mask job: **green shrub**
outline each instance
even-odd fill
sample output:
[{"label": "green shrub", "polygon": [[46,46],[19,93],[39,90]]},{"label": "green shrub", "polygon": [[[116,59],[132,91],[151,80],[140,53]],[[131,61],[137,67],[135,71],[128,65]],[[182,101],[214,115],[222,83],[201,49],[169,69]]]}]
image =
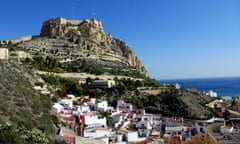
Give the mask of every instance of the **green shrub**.
[{"label": "green shrub", "polygon": [[32,131],[28,130],[22,125],[21,124],[17,126],[1,123],[0,126],[0,143],[5,144],[47,144],[49,143],[49,139],[44,135],[40,133],[36,133]]}]

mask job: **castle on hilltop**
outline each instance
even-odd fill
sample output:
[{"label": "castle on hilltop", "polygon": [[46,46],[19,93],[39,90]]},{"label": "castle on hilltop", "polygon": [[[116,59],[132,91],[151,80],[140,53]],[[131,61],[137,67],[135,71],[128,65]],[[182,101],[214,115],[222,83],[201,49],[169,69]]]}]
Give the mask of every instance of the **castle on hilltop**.
[{"label": "castle on hilltop", "polygon": [[[68,24],[75,25],[75,26],[79,25],[84,21],[80,20],[68,20],[64,18],[60,17],[61,18],[56,18],[50,19],[44,22],[45,23],[51,23],[55,22],[53,23],[60,25],[64,25]],[[92,18],[94,19],[90,19],[84,20],[85,22],[92,23],[92,24],[102,26],[101,22],[96,20],[97,19]]]}]

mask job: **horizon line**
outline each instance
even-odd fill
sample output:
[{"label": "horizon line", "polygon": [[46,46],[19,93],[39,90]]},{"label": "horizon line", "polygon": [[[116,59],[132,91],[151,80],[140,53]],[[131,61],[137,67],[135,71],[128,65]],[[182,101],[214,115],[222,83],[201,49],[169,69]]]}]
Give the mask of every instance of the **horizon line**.
[{"label": "horizon line", "polygon": [[208,76],[204,77],[190,77],[176,78],[156,78],[156,80],[159,80],[157,81],[162,80],[179,80],[194,79],[210,79],[225,78],[240,78],[240,76]]}]

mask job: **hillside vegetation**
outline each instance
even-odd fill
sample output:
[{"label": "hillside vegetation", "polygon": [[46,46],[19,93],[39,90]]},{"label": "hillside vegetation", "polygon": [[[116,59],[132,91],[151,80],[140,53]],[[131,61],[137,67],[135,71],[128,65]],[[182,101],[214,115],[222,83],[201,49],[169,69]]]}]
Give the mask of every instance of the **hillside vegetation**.
[{"label": "hillside vegetation", "polygon": [[[0,72],[0,82],[1,80],[0,87],[0,121],[3,125],[7,122],[14,127],[21,127],[27,130],[32,130],[38,133],[44,133],[49,135],[49,136],[55,133],[55,129],[53,127],[53,123],[50,115],[51,103],[49,96],[44,95],[40,95],[39,92],[33,89],[34,84],[38,78],[28,69],[14,62],[4,63],[5,66],[1,67]],[[4,135],[3,128],[0,134]],[[8,132],[5,134],[9,133],[10,139],[12,133]],[[14,138],[18,135],[13,135]],[[3,65],[2,61],[0,65]],[[8,129],[9,131],[11,127]],[[19,133],[15,133],[19,135]]]}]

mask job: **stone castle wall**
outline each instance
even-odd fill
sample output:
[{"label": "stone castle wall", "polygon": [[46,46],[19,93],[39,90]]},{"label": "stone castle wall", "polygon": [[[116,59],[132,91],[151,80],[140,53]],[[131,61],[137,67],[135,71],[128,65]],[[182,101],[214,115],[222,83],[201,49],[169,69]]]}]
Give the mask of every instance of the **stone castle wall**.
[{"label": "stone castle wall", "polygon": [[8,60],[9,58],[9,53],[7,48],[0,48],[0,60]]}]

